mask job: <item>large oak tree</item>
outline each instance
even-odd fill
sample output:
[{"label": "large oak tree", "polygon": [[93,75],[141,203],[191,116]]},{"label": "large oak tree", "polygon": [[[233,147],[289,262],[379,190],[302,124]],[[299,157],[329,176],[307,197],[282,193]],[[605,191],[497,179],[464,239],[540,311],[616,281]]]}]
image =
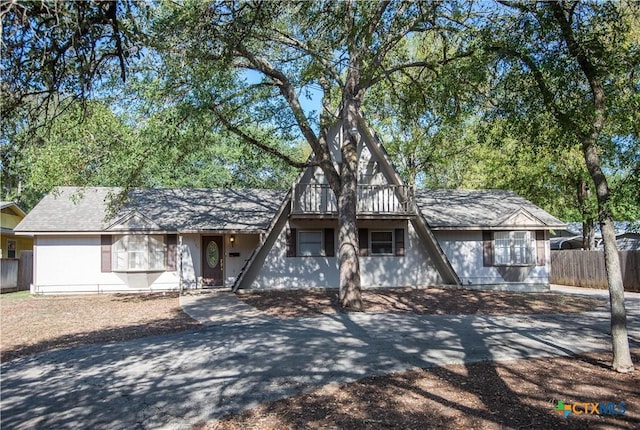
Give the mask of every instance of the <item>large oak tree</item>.
[{"label": "large oak tree", "polygon": [[[487,49],[497,54],[496,71],[502,115],[515,118],[524,126],[532,130],[550,123],[557,128],[559,136],[558,145],[568,148],[576,144],[580,146],[586,168],[593,184],[598,205],[598,219],[603,237],[605,261],[611,304],[611,327],[613,350],[613,368],[621,373],[633,370],[628,341],[622,278],[613,225],[610,184],[603,160],[610,154],[631,151],[637,155],[640,146],[636,127],[619,112],[624,110],[637,119],[639,53],[637,44],[629,43],[634,29],[638,24],[638,10],[632,3],[562,1],[554,2],[513,2],[504,0],[493,16],[485,34]],[[633,163],[638,163],[637,157],[631,157]],[[543,123],[535,121],[545,117]]]},{"label": "large oak tree", "polygon": [[[301,167],[314,165],[321,168],[338,202],[338,247],[340,303],[343,308],[358,310],[362,308],[356,220],[357,178],[357,134],[350,131],[366,127],[363,110],[368,92],[406,70],[428,71],[466,55],[463,42],[454,53],[447,49],[436,52],[425,50],[419,57],[403,55],[402,45],[406,38],[429,34],[433,40],[452,40],[463,27],[460,23],[470,11],[456,9],[455,3],[408,2],[404,1],[350,2],[317,1],[313,2],[197,2],[178,5],[165,4],[164,16],[156,22],[161,36],[156,45],[159,55],[165,62],[165,70],[174,72],[168,81],[172,89],[202,108],[209,109],[228,130],[271,153],[279,153],[261,142],[247,128],[257,122],[273,125],[273,132],[284,136],[301,136],[310,146],[313,156],[308,162],[283,157],[290,164]],[[337,123],[342,124],[344,139],[340,144],[340,164],[332,158],[327,137],[329,129]],[[303,108],[305,94],[312,90],[323,100],[320,112],[309,112]],[[219,86],[232,80],[233,85]]]}]

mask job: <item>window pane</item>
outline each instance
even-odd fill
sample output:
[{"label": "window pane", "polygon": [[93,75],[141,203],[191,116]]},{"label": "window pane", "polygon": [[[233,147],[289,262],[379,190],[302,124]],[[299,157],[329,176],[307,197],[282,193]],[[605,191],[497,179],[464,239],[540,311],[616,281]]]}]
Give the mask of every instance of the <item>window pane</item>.
[{"label": "window pane", "polygon": [[318,231],[301,231],[298,236],[299,244],[298,251],[300,256],[317,256],[322,255],[322,232]]},{"label": "window pane", "polygon": [[374,241],[382,241],[391,242],[393,238],[393,233],[390,231],[376,231],[371,233],[371,240]]},{"label": "window pane", "polygon": [[163,236],[149,236],[149,269],[163,269],[165,266],[165,251],[164,240]]},{"label": "window pane", "polygon": [[128,236],[127,250],[131,252],[131,251],[136,252],[142,252],[145,250],[146,242],[146,237],[141,235],[137,235],[135,236]]},{"label": "window pane", "polygon": [[495,232],[494,235],[494,252],[495,264],[499,265],[510,264],[510,238],[508,232]]},{"label": "window pane", "polygon": [[16,258],[17,244],[17,242],[13,240],[7,240],[7,257],[10,258]]},{"label": "window pane", "polygon": [[128,270],[144,270],[147,268],[146,249],[146,240],[145,236],[139,235],[132,236],[128,236],[127,248],[128,252]]},{"label": "window pane", "polygon": [[126,243],[126,236],[116,236],[114,241],[112,245],[112,262],[114,270],[127,270],[128,266],[127,260]]},{"label": "window pane", "polygon": [[120,252],[116,252],[115,254],[115,258],[113,259],[114,265],[114,270],[127,270],[128,268],[127,257],[127,253],[126,251],[122,251]]},{"label": "window pane", "polygon": [[512,264],[528,264],[528,259],[529,249],[527,241],[527,232],[513,232],[512,234],[514,247],[513,248]]},{"label": "window pane", "polygon": [[393,254],[393,232],[389,231],[375,231],[371,233],[371,254]]}]

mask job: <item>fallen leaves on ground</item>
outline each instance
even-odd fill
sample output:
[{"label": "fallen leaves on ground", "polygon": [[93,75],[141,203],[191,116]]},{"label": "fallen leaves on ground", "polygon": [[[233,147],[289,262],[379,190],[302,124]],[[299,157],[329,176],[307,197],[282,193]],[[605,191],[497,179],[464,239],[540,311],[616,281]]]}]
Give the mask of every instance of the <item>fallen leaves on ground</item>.
[{"label": "fallen leaves on ground", "polygon": [[144,337],[198,328],[200,324],[189,317],[181,309],[177,293],[138,293],[134,294],[116,294],[60,296],[0,296],[0,320],[2,327],[0,334],[0,350],[2,361],[53,349],[93,343],[103,343]]},{"label": "fallen leaves on ground", "polygon": [[[498,362],[485,362],[420,369],[383,376],[370,377],[351,383],[329,385],[288,398],[264,404],[235,415],[194,426],[194,430],[279,429],[437,429],[586,429],[640,429],[640,391],[638,383],[638,370],[632,374],[618,374],[609,369],[611,353],[591,353],[575,357],[526,359]],[[565,404],[613,402],[617,405],[625,401],[626,411],[623,415],[607,415],[572,413],[566,418],[554,410],[561,399]],[[636,364],[640,359],[640,348],[634,348],[634,360]],[[576,405],[576,412],[584,411],[584,405]]]},{"label": "fallen leaves on ground", "polygon": [[[562,294],[552,292],[530,293],[495,291],[483,291],[447,288],[382,288],[365,290],[362,293],[365,312],[388,312],[426,314],[448,314],[455,315],[488,314],[493,315],[516,314],[584,312],[593,310],[608,303],[604,299]],[[323,314],[334,314],[338,312],[338,294],[336,290],[277,290],[252,292],[238,295],[243,301],[273,316],[284,318],[311,316]]]}]

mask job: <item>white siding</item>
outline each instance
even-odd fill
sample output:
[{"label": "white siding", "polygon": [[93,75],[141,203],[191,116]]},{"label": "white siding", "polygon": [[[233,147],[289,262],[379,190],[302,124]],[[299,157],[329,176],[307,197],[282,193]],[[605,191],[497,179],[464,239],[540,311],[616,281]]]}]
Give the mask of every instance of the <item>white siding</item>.
[{"label": "white siding", "polygon": [[[419,242],[417,235],[410,223],[402,222],[369,221],[363,223],[362,227],[370,229],[388,229],[405,228],[405,257],[389,256],[378,256],[360,257],[361,283],[364,288],[381,287],[396,287],[422,285],[432,285],[441,283],[441,279],[426,251]],[[295,289],[310,287],[337,288],[339,284],[338,262],[336,257],[286,257],[286,231],[281,231],[273,247],[268,254],[263,265],[251,286],[250,289],[289,288]],[[336,235],[336,252],[338,248]]]},{"label": "white siding", "polygon": [[[226,287],[231,287],[255,248],[256,248],[259,242],[259,234],[234,234],[235,240],[232,246],[230,242],[230,235],[223,235],[224,245],[224,282]],[[184,289],[188,289],[197,288],[202,274],[202,237],[198,234],[185,234],[183,237],[183,247],[182,264]],[[230,256],[237,253],[239,256]]]},{"label": "white siding", "polygon": [[337,257],[286,257],[286,231],[282,230],[279,235],[274,245],[270,251],[250,288],[263,289],[272,289],[318,287],[338,287]]},{"label": "white siding", "polygon": [[182,266],[183,288],[186,289],[193,289],[198,287],[199,278],[201,277],[201,263],[202,259],[201,254],[201,237],[197,234],[183,234],[182,259]]},{"label": "white siding", "polygon": [[[474,285],[505,284],[506,282],[498,267],[483,267],[483,243],[481,231],[437,231],[434,232],[439,243],[460,278],[463,285]],[[526,274],[526,279],[516,282],[526,284],[540,284],[547,285],[549,281],[549,242],[546,240],[546,264],[542,266],[531,266],[523,269]],[[535,250],[535,240],[532,246]]]},{"label": "white siding", "polygon": [[[242,269],[250,257],[254,250],[258,245],[260,238],[258,234],[245,235],[239,234],[235,236],[235,241],[233,245],[230,244],[229,235],[225,236],[225,264],[224,268],[225,284],[226,287],[231,287],[240,273]],[[240,254],[236,256],[231,256],[231,254]]]},{"label": "white siding", "polygon": [[122,273],[101,273],[101,242],[99,234],[94,236],[36,236],[36,247],[34,289],[34,293],[78,293],[129,292],[178,289],[178,277],[176,272]]}]

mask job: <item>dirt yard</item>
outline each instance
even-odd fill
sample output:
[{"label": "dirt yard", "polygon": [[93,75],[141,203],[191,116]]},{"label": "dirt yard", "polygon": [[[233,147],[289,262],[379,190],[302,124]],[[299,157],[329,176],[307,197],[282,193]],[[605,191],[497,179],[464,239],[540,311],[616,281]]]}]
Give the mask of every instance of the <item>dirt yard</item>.
[{"label": "dirt yard", "polygon": [[188,317],[180,308],[178,294],[114,294],[71,296],[31,296],[26,292],[0,295],[0,351],[2,362],[22,356],[57,348],[74,346],[90,343],[100,343],[137,338],[198,328],[200,324]]},{"label": "dirt yard", "polygon": [[[633,374],[617,374],[607,369],[611,354],[595,353],[572,358],[532,359],[459,365],[416,370],[385,376],[369,378],[347,384],[326,386],[289,398],[261,405],[237,415],[194,426],[194,430],[285,429],[543,429],[640,429],[640,386],[638,382],[639,369]],[[626,411],[621,415],[594,415],[594,404],[599,404],[597,412],[604,413],[607,407],[604,402],[614,403],[618,412]],[[576,412],[566,417],[555,411],[558,400],[575,407]],[[634,350],[634,363],[640,363],[640,347]],[[588,403],[586,415],[583,403]]]},{"label": "dirt yard", "polygon": [[[566,313],[591,311],[608,303],[602,299],[551,293],[524,293],[432,288],[416,289],[410,288],[363,290],[363,299],[366,312],[385,312],[427,314],[453,314],[457,315],[480,314],[488,314],[495,315],[521,313],[525,314],[540,313]],[[338,295],[336,290],[290,291],[275,291],[255,292],[238,296],[245,302],[273,316],[281,318],[311,316],[322,314],[335,314],[338,310]]]}]

